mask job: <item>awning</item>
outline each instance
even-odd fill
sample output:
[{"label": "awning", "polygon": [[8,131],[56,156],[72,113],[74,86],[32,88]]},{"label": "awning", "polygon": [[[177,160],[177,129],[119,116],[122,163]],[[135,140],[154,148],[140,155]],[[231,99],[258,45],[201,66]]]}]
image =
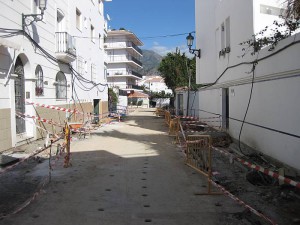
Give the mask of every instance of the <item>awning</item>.
[{"label": "awning", "polygon": [[0,37],[0,46],[2,46],[15,49],[16,50],[20,50],[20,45],[13,42],[9,41],[6,39]]}]

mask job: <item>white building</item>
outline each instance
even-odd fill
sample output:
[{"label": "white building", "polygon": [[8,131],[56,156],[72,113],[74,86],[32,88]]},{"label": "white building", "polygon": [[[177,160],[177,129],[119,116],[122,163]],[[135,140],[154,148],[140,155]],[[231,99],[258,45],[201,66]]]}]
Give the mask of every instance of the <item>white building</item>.
[{"label": "white building", "polygon": [[142,75],[138,72],[142,67],[141,56],[142,58],[142,50],[137,46],[142,46],[143,44],[134,33],[126,30],[109,30],[105,42],[104,47],[106,51],[107,55],[107,63],[108,61],[107,70],[107,79],[109,86],[113,88],[117,88],[124,91],[123,93],[130,93],[130,91],[142,91],[142,87],[138,86],[138,80],[142,80]]},{"label": "white building", "polygon": [[[197,84],[211,84],[205,88],[199,90],[199,117],[207,117],[220,114],[223,119],[223,126],[233,138],[238,139],[242,124],[247,108],[250,96],[251,100],[242,131],[240,140],[247,145],[294,168],[300,169],[299,161],[300,157],[300,120],[299,116],[300,106],[300,66],[299,62],[300,56],[300,44],[291,44],[300,40],[299,33],[280,42],[273,51],[268,51],[268,47],[253,56],[249,53],[242,57],[244,46],[238,44],[252,38],[252,35],[257,33],[266,26],[272,25],[275,19],[279,20],[279,15],[282,10],[282,1],[266,0],[223,0],[195,1],[196,15],[196,49],[201,49],[201,59],[197,58]],[[243,62],[251,62],[257,59],[258,63],[253,70],[253,63],[246,64]],[[254,71],[253,89],[251,93],[253,73]],[[284,47],[283,51],[276,52]],[[289,43],[290,47],[285,48]]]},{"label": "white building", "polygon": [[[63,0],[48,0],[42,21],[33,21],[34,16],[28,16],[22,21],[22,15],[37,14],[42,13],[37,4],[44,1],[30,0],[16,0],[12,1],[0,0],[0,31],[1,35],[0,46],[0,140],[0,151],[21,144],[25,139],[37,139],[42,134],[36,129],[35,120],[16,117],[16,112],[23,114],[41,117],[63,123],[69,115],[64,112],[51,110],[40,107],[36,107],[37,112],[32,105],[27,102],[58,106],[65,108],[75,108],[85,113],[100,113],[107,110],[107,87],[98,84],[106,84],[105,78],[104,51],[103,41],[106,35],[103,11],[103,0],[82,1],[78,0],[71,1]],[[35,18],[41,18],[40,14]],[[77,120],[83,120],[78,116]]]},{"label": "white building", "polygon": [[146,89],[150,91],[151,92],[156,92],[158,93],[163,91],[163,92],[172,94],[172,90],[170,89],[168,89],[167,85],[166,85],[163,77],[155,75],[156,76],[144,76],[143,79],[138,82],[139,85],[142,86],[144,85]]}]

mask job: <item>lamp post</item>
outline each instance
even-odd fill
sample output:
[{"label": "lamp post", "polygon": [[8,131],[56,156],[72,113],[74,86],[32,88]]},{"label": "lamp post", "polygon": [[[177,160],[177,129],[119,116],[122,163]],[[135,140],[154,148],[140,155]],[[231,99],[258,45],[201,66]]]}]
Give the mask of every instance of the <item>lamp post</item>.
[{"label": "lamp post", "polygon": [[189,34],[186,38],[187,42],[187,47],[188,45],[189,51],[190,53],[195,55],[196,57],[200,58],[201,56],[201,49],[193,49],[191,48],[193,45],[194,38],[191,34],[190,32]]},{"label": "lamp post", "polygon": [[[23,31],[25,31],[25,27],[31,25],[34,21],[38,22],[36,21],[42,21],[43,19],[44,12],[46,9],[47,4],[47,0],[37,0],[39,9],[40,9],[41,13],[39,14],[22,14],[22,27]],[[34,19],[28,24],[26,24],[26,21],[25,21],[27,17],[31,17]]]}]

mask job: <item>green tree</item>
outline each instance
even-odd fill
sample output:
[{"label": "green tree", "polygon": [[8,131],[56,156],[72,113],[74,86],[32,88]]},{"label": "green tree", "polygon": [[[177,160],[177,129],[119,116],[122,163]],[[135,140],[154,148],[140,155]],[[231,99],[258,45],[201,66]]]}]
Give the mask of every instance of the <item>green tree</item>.
[{"label": "green tree", "polygon": [[[189,72],[191,75],[191,89],[195,89],[197,88],[196,81],[196,67],[195,58],[191,59],[185,56],[185,53],[181,54],[179,50],[174,53],[168,53],[162,60],[158,68],[158,70],[163,78],[164,78],[165,82],[169,89],[171,89],[173,93],[173,96],[175,96],[175,89],[178,87],[184,87],[184,86],[188,87],[189,83]],[[174,98],[171,98],[170,103],[171,106],[174,106]]]}]

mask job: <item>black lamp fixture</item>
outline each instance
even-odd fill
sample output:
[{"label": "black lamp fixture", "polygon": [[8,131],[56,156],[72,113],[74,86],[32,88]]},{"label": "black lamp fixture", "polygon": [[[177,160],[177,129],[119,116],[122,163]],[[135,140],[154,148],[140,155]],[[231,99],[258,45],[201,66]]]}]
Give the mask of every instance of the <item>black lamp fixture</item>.
[{"label": "black lamp fixture", "polygon": [[193,45],[194,38],[191,34],[190,32],[189,34],[186,38],[187,42],[187,47],[188,45],[189,51],[190,53],[195,55],[196,57],[200,58],[201,56],[201,49],[191,49],[191,48]]},{"label": "black lamp fixture", "polygon": [[[42,21],[43,19],[44,12],[46,9],[47,4],[47,0],[36,0],[38,6],[41,12],[40,14],[22,14],[22,25],[23,31],[25,30],[25,26],[28,26],[32,24],[33,22]],[[27,17],[31,17],[34,19],[28,24],[26,24],[26,21],[25,21]]]}]

